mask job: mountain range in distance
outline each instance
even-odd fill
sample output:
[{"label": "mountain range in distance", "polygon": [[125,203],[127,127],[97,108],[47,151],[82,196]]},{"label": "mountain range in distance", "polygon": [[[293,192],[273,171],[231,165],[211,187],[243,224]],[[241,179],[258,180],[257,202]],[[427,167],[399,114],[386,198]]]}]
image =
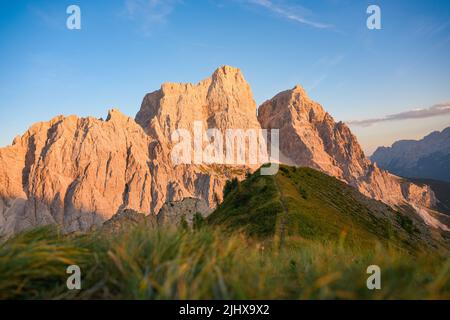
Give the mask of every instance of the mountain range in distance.
[{"label": "mountain range in distance", "polygon": [[370,158],[374,162],[376,162],[379,167],[399,176],[413,178],[417,178],[438,180],[450,182],[450,126],[440,132],[438,131],[431,133],[420,140],[401,140],[396,142],[390,147],[379,147]]},{"label": "mountain range in distance", "polygon": [[401,140],[396,142],[390,147],[379,147],[370,158],[374,162],[381,168],[394,174],[405,178],[414,183],[430,186],[434,193],[437,199],[436,208],[440,211],[450,215],[450,126],[440,132],[436,131],[431,133],[420,140]]}]

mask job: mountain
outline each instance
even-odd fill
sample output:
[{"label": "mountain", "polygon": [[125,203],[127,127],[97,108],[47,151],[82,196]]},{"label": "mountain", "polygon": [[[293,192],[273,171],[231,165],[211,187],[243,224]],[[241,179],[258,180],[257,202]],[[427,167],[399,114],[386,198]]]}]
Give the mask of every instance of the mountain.
[{"label": "mountain", "polygon": [[[134,121],[115,110],[110,111],[107,120],[58,116],[50,121],[36,124],[20,137],[16,138],[11,146],[0,149],[0,234],[8,235],[33,227],[56,223],[66,232],[85,231],[102,225],[104,221],[126,210],[131,210],[149,215],[158,214],[165,204],[181,202],[188,197],[206,201],[209,211],[223,200],[222,192],[227,181],[234,178],[241,180],[248,174],[258,169],[258,164],[232,164],[196,162],[196,151],[188,150],[187,154],[193,162],[174,162],[173,152],[179,145],[178,137],[195,135],[195,125],[223,134],[229,129],[245,130],[252,129],[280,129],[282,163],[315,168],[349,184],[370,198],[380,200],[393,207],[411,204],[431,227],[440,227],[425,209],[435,205],[434,193],[425,185],[417,185],[379,169],[365,157],[356,139],[345,124],[336,122],[320,105],[310,100],[300,86],[277,95],[257,109],[249,86],[239,69],[225,66],[216,70],[212,76],[196,84],[164,83],[160,89],[146,95]],[[202,131],[199,144],[202,148],[209,145],[208,135]],[[187,140],[186,146],[196,145],[195,141]]]},{"label": "mountain", "polygon": [[435,205],[435,199],[433,194],[427,186],[418,186],[381,170],[365,156],[356,138],[351,132],[347,125],[342,122],[337,122],[325,111],[321,105],[311,100],[300,85],[294,88],[280,93],[270,100],[266,101],[259,109],[258,118],[263,128],[280,128],[280,146],[281,158],[283,163],[299,166],[305,166],[317,169],[348,183],[370,198],[377,199],[394,206],[410,203],[419,206],[425,206],[430,207]]},{"label": "mountain", "polygon": [[149,212],[151,208],[151,194],[152,174],[149,169],[150,147],[152,140],[133,120],[114,110],[109,113],[106,121],[91,118],[65,117],[59,116],[48,122],[35,124],[22,136],[15,139],[12,145],[0,150],[0,228],[1,234],[8,234],[32,227],[49,224],[60,224],[68,232],[88,229],[93,225],[100,224],[119,210],[127,206],[134,207],[140,211]]},{"label": "mountain", "polygon": [[204,129],[215,128],[223,132],[228,129],[261,129],[256,115],[257,109],[250,86],[247,82],[239,69],[228,66],[223,66],[215,71],[212,76],[196,84],[184,83],[164,83],[160,89],[145,96],[140,110],[137,114],[135,119],[137,123],[141,125],[148,134],[163,140],[170,141],[171,134],[178,129],[185,129],[192,131],[194,122],[197,121],[202,123]]},{"label": "mountain", "polygon": [[283,166],[275,176],[262,176],[257,172],[244,181],[231,184],[223,202],[207,220],[210,224],[220,226],[231,232],[243,232],[250,236],[263,240],[272,240],[281,245],[291,246],[303,242],[343,242],[354,248],[373,248],[377,243],[414,252],[420,250],[442,249],[448,247],[450,232],[445,232],[443,236],[430,230],[421,218],[416,214],[414,209],[406,205],[396,210],[381,202],[368,198],[343,182],[311,168]]},{"label": "mountain", "polygon": [[165,202],[192,196],[209,199],[213,188],[221,191],[226,180],[232,177],[242,176],[246,173],[235,167],[230,174],[226,169],[210,168],[204,170],[202,166],[172,168],[163,144],[145,133],[143,129],[132,119],[125,116],[116,110],[111,110],[106,121],[93,118],[57,117],[50,121],[36,124],[21,137],[16,138],[13,145],[0,150],[0,234],[10,234],[36,226],[55,224],[62,226],[65,232],[84,231],[102,223],[125,208],[147,213],[158,212]]},{"label": "mountain", "polygon": [[403,140],[396,142],[390,147],[379,147],[371,157],[371,160],[377,163],[379,167],[389,171],[397,175],[406,177],[419,178],[442,180],[450,182],[450,126],[441,132],[434,132],[419,140]]},{"label": "mountain", "polygon": [[48,122],[39,123],[30,128],[23,136],[16,138],[12,146],[0,149],[0,234],[11,234],[33,227],[50,224],[60,225],[65,232],[84,231],[101,224],[123,210],[130,209],[148,214],[157,214],[166,202],[180,201],[189,197],[205,199],[211,208],[221,201],[223,188],[227,180],[234,177],[243,178],[249,169],[245,166],[205,165],[173,165],[170,156],[172,145],[170,135],[174,129],[192,129],[193,120],[203,122],[206,129],[212,125],[223,129],[227,124],[239,128],[260,127],[256,117],[256,106],[249,86],[238,69],[229,67],[221,67],[209,78],[196,85],[186,84],[162,84],[161,89],[146,96],[135,121],[116,110],[110,111],[107,120],[59,116]]}]

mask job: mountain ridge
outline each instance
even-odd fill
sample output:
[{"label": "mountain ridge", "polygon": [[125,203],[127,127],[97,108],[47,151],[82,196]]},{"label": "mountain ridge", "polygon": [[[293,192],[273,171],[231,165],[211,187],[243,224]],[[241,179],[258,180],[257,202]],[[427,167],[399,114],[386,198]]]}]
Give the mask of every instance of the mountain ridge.
[{"label": "mountain ridge", "polygon": [[423,178],[450,181],[450,126],[440,131],[435,131],[418,140],[400,140],[393,143],[391,147],[378,147],[370,158],[382,168],[391,172],[397,175],[413,178]]},{"label": "mountain ridge", "polygon": [[324,110],[322,106],[309,98],[300,86],[284,91],[262,104],[259,109],[258,118],[263,128],[279,128],[283,139],[280,144],[280,151],[284,156],[289,155],[288,165],[305,166],[314,168],[333,176],[351,185],[367,196],[384,202],[392,206],[401,205],[406,202],[410,202],[431,207],[435,205],[435,198],[430,189],[425,186],[421,187],[417,186],[381,170],[366,157],[356,138],[346,124],[342,122],[336,122],[330,114]]},{"label": "mountain ridge", "polygon": [[165,203],[181,201],[186,198],[197,198],[205,200],[210,208],[214,208],[223,198],[222,192],[227,180],[234,178],[241,180],[259,167],[250,165],[196,164],[172,164],[171,156],[174,145],[171,135],[174,130],[184,129],[192,133],[194,121],[202,123],[204,128],[232,129],[280,129],[281,138],[280,151],[297,166],[309,166],[336,177],[370,197],[384,202],[394,207],[411,203],[419,208],[432,207],[435,202],[434,194],[428,186],[419,186],[384,172],[366,158],[355,137],[344,123],[335,121],[319,104],[311,100],[300,85],[280,93],[257,109],[250,86],[238,68],[224,66],[217,69],[210,77],[196,84],[164,83],[159,90],[145,95],[141,107],[134,120],[123,115],[116,108],[110,111],[106,121],[94,118],[60,117],[34,125],[11,146],[0,149],[0,234],[12,234],[31,227],[49,224],[59,224],[65,232],[84,231],[96,226],[122,210],[129,209],[156,215]]}]

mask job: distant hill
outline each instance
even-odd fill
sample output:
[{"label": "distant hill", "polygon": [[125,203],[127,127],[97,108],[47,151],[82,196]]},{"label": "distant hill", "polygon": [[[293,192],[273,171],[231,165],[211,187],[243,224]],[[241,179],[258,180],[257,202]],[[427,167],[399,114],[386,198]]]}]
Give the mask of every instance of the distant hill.
[{"label": "distant hill", "polygon": [[350,246],[363,247],[372,247],[376,242],[408,250],[438,246],[442,239],[427,228],[410,207],[402,207],[399,212],[380,202],[367,198],[355,189],[336,179],[313,169],[282,166],[276,176],[262,176],[257,172],[242,182],[235,181],[227,185],[224,201],[208,219],[212,225],[221,225],[229,231],[241,231],[251,236],[261,239],[272,239],[280,243],[294,243],[298,241],[343,241]]},{"label": "distant hill", "polygon": [[421,140],[404,140],[396,142],[390,147],[379,147],[371,157],[372,161],[377,163],[379,167],[397,175],[406,177],[442,180],[450,182],[450,126],[441,132],[434,132],[425,137]]}]

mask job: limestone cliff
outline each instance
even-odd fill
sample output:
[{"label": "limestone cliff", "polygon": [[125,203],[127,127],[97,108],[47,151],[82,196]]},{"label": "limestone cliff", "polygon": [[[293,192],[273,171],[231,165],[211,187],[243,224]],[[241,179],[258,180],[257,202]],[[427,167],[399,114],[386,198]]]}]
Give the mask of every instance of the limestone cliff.
[{"label": "limestone cliff", "polygon": [[[93,118],[57,117],[48,122],[35,124],[23,136],[16,138],[12,146],[0,149],[0,234],[9,235],[28,228],[50,224],[60,225],[65,232],[83,231],[99,225],[124,209],[130,209],[147,214],[157,214],[165,202],[180,201],[188,197],[205,199],[211,209],[222,199],[222,191],[226,181],[234,177],[243,178],[248,169],[244,166],[237,166],[172,164],[170,154],[172,146],[170,136],[171,131],[188,126],[193,121],[202,121],[206,127],[217,126],[224,128],[229,124],[244,128],[259,126],[256,116],[256,106],[249,87],[238,69],[223,66],[215,72],[212,77],[196,86],[188,84],[164,84],[159,92],[146,96],[136,122],[113,109],[105,121]],[[147,111],[147,102],[161,96],[154,114]],[[141,126],[144,122],[152,123],[146,133]],[[146,115],[150,116],[148,120],[138,121]],[[194,109],[199,105],[204,112]]]},{"label": "limestone cliff", "polygon": [[259,110],[258,118],[263,128],[280,128],[280,151],[282,155],[282,161],[288,164],[315,168],[346,182],[356,188],[362,193],[371,198],[379,200],[391,205],[400,205],[411,202],[423,206],[433,206],[436,200],[430,188],[426,186],[420,187],[381,170],[366,157],[355,137],[344,122],[335,122],[331,115],[326,112],[321,105],[311,100],[301,86],[297,86],[291,90],[284,91],[262,104]]}]

